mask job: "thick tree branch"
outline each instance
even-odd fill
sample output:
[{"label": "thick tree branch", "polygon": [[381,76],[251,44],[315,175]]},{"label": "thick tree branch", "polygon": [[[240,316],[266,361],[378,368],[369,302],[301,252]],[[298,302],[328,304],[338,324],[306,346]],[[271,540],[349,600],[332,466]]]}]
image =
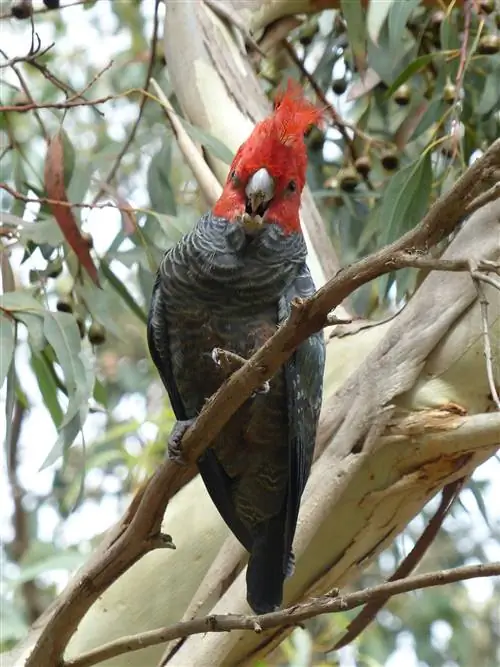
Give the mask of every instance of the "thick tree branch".
[{"label": "thick tree branch", "polygon": [[[409,576],[419,563],[433,542],[439,531],[445,518],[449,512],[455,500],[463,489],[466,479],[462,478],[446,486],[443,490],[440,505],[410,552],[405,558],[388,581],[399,581]],[[330,650],[338,650],[348,645],[358,637],[373,620],[390,598],[386,596],[370,600],[355,618],[348,625],[345,633]]]},{"label": "thick tree branch", "polygon": [[459,582],[474,578],[500,576],[500,561],[489,564],[466,566],[423,574],[389,582],[357,592],[341,595],[336,590],[330,595],[326,595],[306,603],[295,605],[279,611],[259,616],[227,615],[212,615],[197,619],[181,622],[173,626],[122,638],[85,654],[76,659],[63,662],[63,667],[89,667],[112,657],[178,638],[198,634],[228,632],[234,630],[245,630],[259,633],[265,630],[282,626],[293,626],[320,614],[345,612],[367,603],[385,601],[391,597],[412,591]]}]

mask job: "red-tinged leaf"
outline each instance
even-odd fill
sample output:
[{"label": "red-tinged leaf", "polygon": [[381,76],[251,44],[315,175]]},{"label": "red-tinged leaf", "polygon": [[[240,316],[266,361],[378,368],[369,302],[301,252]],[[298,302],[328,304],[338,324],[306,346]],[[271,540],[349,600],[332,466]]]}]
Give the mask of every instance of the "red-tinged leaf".
[{"label": "red-tinged leaf", "polygon": [[[49,206],[66,240],[75,253],[79,261],[96,285],[100,286],[97,269],[92,259],[87,241],[83,238],[81,234],[70,207],[62,203],[53,203]],[[68,202],[64,182],[64,162],[63,139],[61,133],[58,133],[49,141],[45,164],[44,175],[45,188],[48,198],[60,202]]]}]

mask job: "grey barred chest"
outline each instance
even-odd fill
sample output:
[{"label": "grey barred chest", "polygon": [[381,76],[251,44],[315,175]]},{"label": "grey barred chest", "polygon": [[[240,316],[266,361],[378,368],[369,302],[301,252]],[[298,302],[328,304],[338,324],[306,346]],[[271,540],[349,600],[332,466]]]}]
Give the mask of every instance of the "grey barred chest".
[{"label": "grey barred chest", "polygon": [[271,307],[260,313],[239,317],[216,314],[200,309],[195,312],[183,313],[178,311],[168,316],[169,342],[173,374],[182,399],[189,416],[195,416],[208,398],[218,389],[226,377],[222,369],[215,362],[212,355],[214,348],[221,348],[239,355],[247,359],[273,335],[277,328],[277,308]]}]

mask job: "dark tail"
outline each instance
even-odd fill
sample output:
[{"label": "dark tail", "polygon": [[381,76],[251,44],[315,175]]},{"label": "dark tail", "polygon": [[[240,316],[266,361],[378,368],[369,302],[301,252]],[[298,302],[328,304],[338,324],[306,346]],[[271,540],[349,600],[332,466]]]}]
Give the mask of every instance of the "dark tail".
[{"label": "dark tail", "polygon": [[247,584],[247,600],[253,611],[257,614],[262,614],[274,611],[281,606],[283,598],[283,586],[285,577],[290,576],[293,571],[293,557],[292,553],[286,554],[285,550],[282,521],[279,526],[275,520],[271,520],[261,527],[258,533],[254,538],[252,550],[247,568],[246,580]]}]

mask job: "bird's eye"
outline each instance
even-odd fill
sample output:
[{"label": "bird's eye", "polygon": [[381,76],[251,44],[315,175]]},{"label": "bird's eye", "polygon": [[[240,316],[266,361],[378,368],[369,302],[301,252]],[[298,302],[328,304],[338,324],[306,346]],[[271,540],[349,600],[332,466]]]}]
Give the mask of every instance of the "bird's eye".
[{"label": "bird's eye", "polygon": [[239,182],[237,181],[239,180],[235,170],[232,170],[230,173],[230,180],[234,182],[235,183]]},{"label": "bird's eye", "polygon": [[292,180],[288,183],[287,187],[288,191],[294,193],[297,189],[296,181]]}]

